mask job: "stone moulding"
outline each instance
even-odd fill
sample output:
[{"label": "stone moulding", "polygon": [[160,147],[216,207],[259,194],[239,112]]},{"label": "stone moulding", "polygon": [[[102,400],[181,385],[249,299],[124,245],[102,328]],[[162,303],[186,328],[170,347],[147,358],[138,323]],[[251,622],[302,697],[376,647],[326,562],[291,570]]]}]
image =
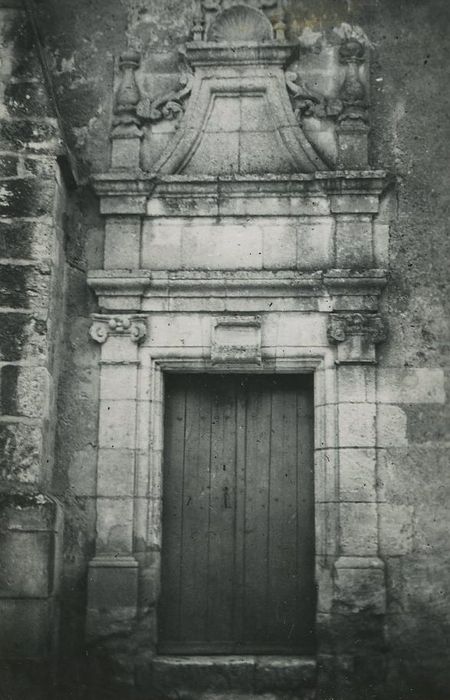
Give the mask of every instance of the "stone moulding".
[{"label": "stone moulding", "polygon": [[142,299],[155,296],[230,296],[252,295],[260,297],[283,296],[320,296],[354,294],[369,294],[378,296],[386,285],[387,279],[385,271],[377,269],[356,273],[351,270],[339,270],[305,272],[294,271],[247,271],[243,270],[231,271],[199,271],[191,270],[167,272],[163,271],[147,271],[144,276],[142,270],[131,271],[127,270],[94,270],[89,273],[88,284],[100,299],[111,297],[138,296]]}]

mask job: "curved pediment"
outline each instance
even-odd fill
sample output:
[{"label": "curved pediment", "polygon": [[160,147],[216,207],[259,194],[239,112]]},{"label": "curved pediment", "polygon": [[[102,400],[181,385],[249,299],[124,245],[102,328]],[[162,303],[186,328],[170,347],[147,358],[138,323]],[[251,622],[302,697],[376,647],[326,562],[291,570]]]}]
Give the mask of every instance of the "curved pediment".
[{"label": "curved pediment", "polygon": [[286,43],[283,20],[273,14],[271,23],[261,8],[263,0],[257,0],[259,7],[234,2],[218,12],[216,0],[208,5],[209,16],[199,17],[194,23],[191,42],[183,50],[183,75],[163,94],[142,93],[140,86],[148,77],[140,67],[140,56],[134,51],[125,52],[118,63],[122,74],[116,94],[112,135],[114,168],[130,167],[130,150],[122,140],[133,138],[133,162],[147,173],[202,175],[246,175],[308,173],[329,169],[361,167],[367,165],[367,136],[369,131],[368,68],[368,46],[357,29],[344,25],[336,30],[334,43],[324,38],[319,48],[299,54],[298,45]]},{"label": "curved pediment", "polygon": [[188,58],[195,69],[191,95],[179,128],[154,167],[155,172],[218,175],[235,173],[242,174],[312,172],[326,167],[306,138],[295,117],[287,91],[283,65],[292,48],[270,42],[266,44],[235,46],[208,43],[188,46]]}]

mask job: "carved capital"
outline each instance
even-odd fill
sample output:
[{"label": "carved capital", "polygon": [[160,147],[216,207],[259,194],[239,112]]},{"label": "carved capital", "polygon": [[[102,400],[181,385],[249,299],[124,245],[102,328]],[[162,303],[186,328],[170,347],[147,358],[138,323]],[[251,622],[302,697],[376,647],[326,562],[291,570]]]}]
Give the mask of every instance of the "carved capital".
[{"label": "carved capital", "polygon": [[140,315],[112,315],[94,314],[92,316],[93,322],[89,331],[92,339],[101,344],[105,343],[110,336],[127,336],[134,343],[138,344],[145,338],[147,331],[146,316]]},{"label": "carved capital", "polygon": [[375,345],[384,341],[388,335],[385,322],[379,315],[355,313],[332,313],[329,317],[327,333],[329,342],[338,345],[338,363],[375,363]]}]

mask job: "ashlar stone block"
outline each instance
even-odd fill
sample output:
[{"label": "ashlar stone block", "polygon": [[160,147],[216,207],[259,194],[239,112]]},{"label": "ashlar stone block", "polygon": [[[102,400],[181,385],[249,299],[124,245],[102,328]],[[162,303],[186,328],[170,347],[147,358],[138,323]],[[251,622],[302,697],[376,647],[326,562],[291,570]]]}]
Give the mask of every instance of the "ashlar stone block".
[{"label": "ashlar stone block", "polygon": [[381,403],[395,404],[408,403],[434,403],[441,404],[445,402],[445,377],[444,370],[440,368],[380,368],[378,372],[377,400]]},{"label": "ashlar stone block", "polygon": [[[367,561],[367,567],[353,566],[351,561],[346,562],[344,557],[335,563],[335,612],[349,613],[370,612],[376,614],[383,614],[386,609],[386,595],[384,581],[384,571],[379,560],[373,562]],[[376,566],[370,566],[372,562]]]},{"label": "ashlar stone block", "polygon": [[349,556],[376,556],[378,549],[378,533],[377,506],[373,503],[341,503],[340,508],[340,543],[342,554]]},{"label": "ashlar stone block", "polygon": [[407,434],[407,418],[405,412],[398,406],[378,404],[377,407],[377,447],[401,447],[408,445]]},{"label": "ashlar stone block", "polygon": [[341,501],[356,502],[374,502],[376,499],[376,456],[375,449],[359,448],[346,448],[339,450],[339,493]]},{"label": "ashlar stone block", "polygon": [[100,405],[99,430],[99,446],[112,449],[123,448],[132,449],[134,445],[136,421],[136,402],[131,400],[101,400]]},{"label": "ashlar stone block", "polygon": [[373,263],[372,222],[371,218],[363,216],[355,217],[341,215],[337,217],[336,226],[336,266],[339,268],[370,267]]},{"label": "ashlar stone block", "polygon": [[412,506],[383,503],[379,505],[379,529],[380,549],[381,553],[387,556],[394,556],[407,554],[412,550],[413,542],[413,520],[414,510]]},{"label": "ashlar stone block", "polygon": [[325,217],[322,219],[317,219],[309,223],[300,224],[297,230],[297,269],[326,269],[332,266],[333,262],[334,232],[333,233],[334,222],[331,218]]},{"label": "ashlar stone block", "polygon": [[135,269],[139,268],[141,222],[140,217],[121,216],[123,217],[107,217],[105,223],[105,246],[104,265],[105,269],[122,269],[126,268]]},{"label": "ashlar stone block", "polygon": [[339,443],[340,447],[372,447],[375,443],[375,404],[367,403],[343,403],[339,405]]}]

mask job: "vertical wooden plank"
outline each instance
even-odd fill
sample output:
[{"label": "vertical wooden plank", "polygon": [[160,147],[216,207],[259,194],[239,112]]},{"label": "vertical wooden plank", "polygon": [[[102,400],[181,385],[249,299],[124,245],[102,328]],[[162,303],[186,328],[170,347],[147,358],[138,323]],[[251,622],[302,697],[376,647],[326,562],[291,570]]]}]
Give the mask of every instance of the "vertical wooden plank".
[{"label": "vertical wooden plank", "polygon": [[234,534],[236,507],[236,381],[235,377],[217,376],[210,379],[212,404],[210,492],[208,557],[208,639],[217,642],[233,642],[233,605],[235,572],[234,567]]},{"label": "vertical wooden plank", "polygon": [[180,635],[182,640],[205,640],[207,621],[206,598],[208,582],[207,560],[208,554],[209,487],[210,479],[211,423],[211,399],[204,376],[190,376],[186,404],[185,461],[183,492],[183,524],[181,562],[181,614]]},{"label": "vertical wooden plank", "polygon": [[280,376],[274,381],[271,389],[272,397],[271,449],[270,454],[270,500],[268,580],[269,589],[267,611],[268,637],[273,645],[289,646],[296,644],[298,631],[297,606],[297,473],[297,387],[298,377],[290,377]]},{"label": "vertical wooden plank", "polygon": [[168,640],[178,639],[181,619],[181,586],[180,571],[183,511],[183,475],[185,464],[184,457],[186,392],[185,387],[174,381],[169,375],[166,379],[166,392],[164,428],[165,432],[165,447],[163,467],[162,556],[162,589],[158,613],[159,617],[159,640],[162,644]]},{"label": "vertical wooden plank", "polygon": [[247,401],[246,452],[245,515],[244,536],[245,558],[244,639],[246,643],[267,642],[267,626],[266,615],[268,599],[268,569],[268,521],[270,516],[269,507],[269,484],[271,425],[271,395],[264,387],[264,378],[254,376],[247,379]]},{"label": "vertical wooden plank", "polygon": [[245,585],[245,534],[246,500],[246,455],[247,433],[247,409],[245,377],[238,377],[236,388],[236,495],[234,541],[235,545],[234,568],[233,630],[233,637],[235,641],[235,649],[238,654],[242,649],[244,638]]},{"label": "vertical wooden plank", "polygon": [[297,491],[297,519],[298,593],[298,617],[301,630],[301,639],[306,651],[312,650],[314,645],[315,597],[314,571],[314,426],[313,389],[312,376],[304,379],[302,391],[298,393],[297,404],[298,436],[297,443],[298,460],[299,464]]}]

